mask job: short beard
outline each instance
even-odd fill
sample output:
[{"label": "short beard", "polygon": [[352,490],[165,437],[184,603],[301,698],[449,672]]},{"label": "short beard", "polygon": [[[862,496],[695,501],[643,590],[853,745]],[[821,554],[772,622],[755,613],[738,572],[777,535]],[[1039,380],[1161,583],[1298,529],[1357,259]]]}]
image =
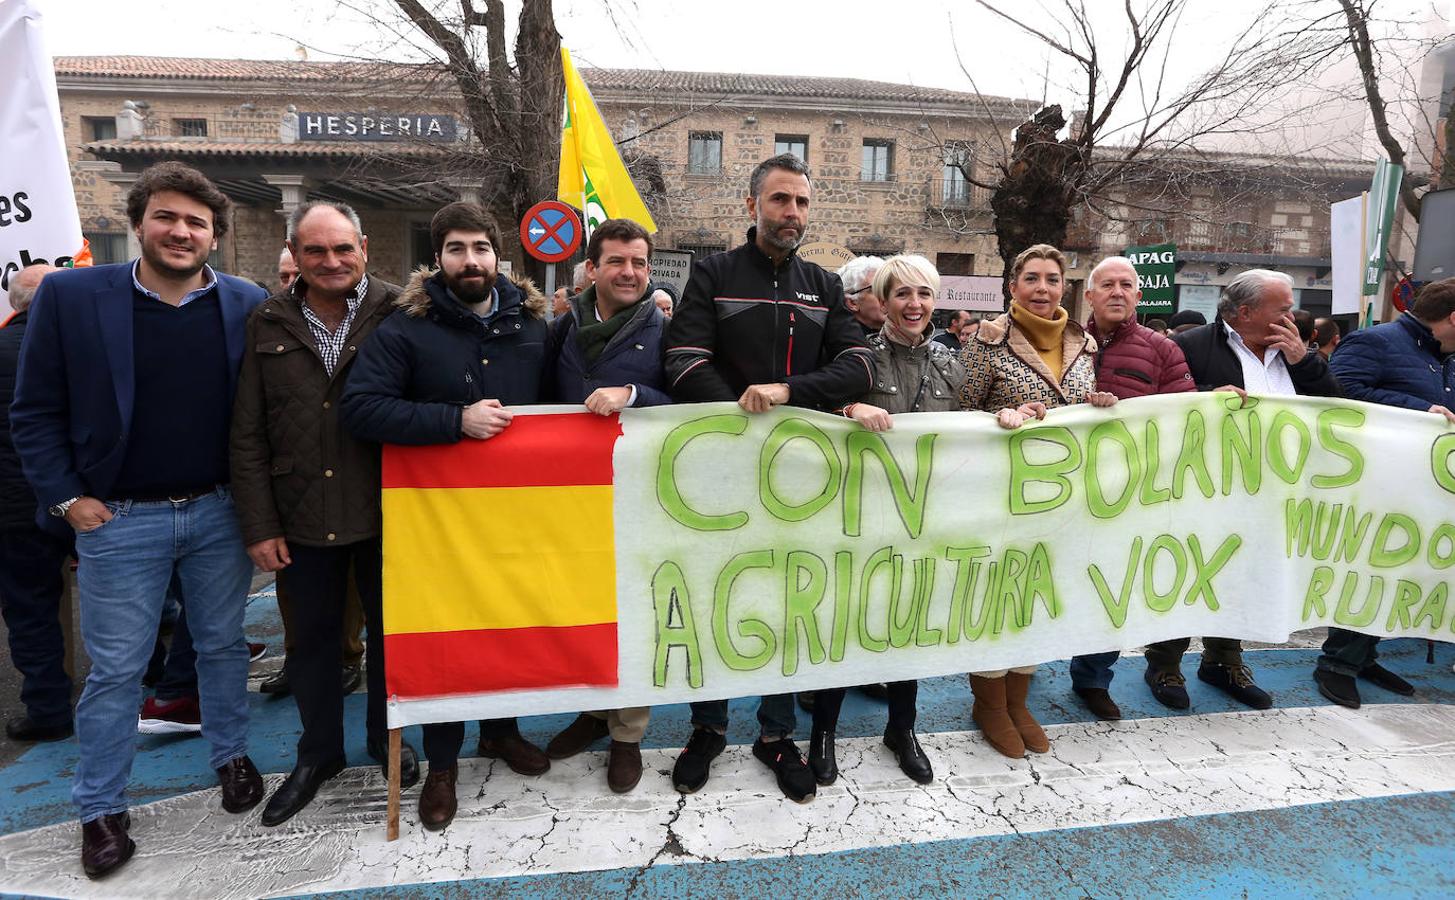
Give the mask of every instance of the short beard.
[{"label": "short beard", "polygon": [[804,233],[802,229],[798,229],[798,236],[790,241],[780,238],[776,228],[764,229],[760,226],[766,243],[779,250],[789,252],[798,248],[803,241]]},{"label": "short beard", "polygon": [[443,275],[446,286],[463,302],[470,305],[482,303],[490,299],[494,284],[494,278],[492,273],[484,272],[484,284],[478,289],[472,284],[467,284],[462,276],[458,278],[447,275]]}]

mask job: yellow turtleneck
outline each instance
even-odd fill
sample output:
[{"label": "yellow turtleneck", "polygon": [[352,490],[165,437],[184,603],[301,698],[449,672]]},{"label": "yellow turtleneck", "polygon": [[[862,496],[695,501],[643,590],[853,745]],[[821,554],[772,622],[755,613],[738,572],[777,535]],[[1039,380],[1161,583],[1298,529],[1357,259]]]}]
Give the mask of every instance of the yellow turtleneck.
[{"label": "yellow turtleneck", "polygon": [[1013,302],[1010,307],[1011,318],[1026,334],[1031,344],[1058,382],[1063,374],[1063,335],[1069,319],[1066,309],[1058,306],[1051,319],[1042,318],[1019,304]]}]

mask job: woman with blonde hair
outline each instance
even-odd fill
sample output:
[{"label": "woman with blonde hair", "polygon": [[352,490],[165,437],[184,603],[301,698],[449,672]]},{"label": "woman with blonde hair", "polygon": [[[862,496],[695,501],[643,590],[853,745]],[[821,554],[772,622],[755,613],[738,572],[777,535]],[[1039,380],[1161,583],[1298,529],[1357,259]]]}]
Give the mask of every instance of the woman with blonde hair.
[{"label": "woman with blonde hair", "polygon": [[[1031,418],[1044,418],[1047,409],[1086,402],[1102,408],[1116,403],[1115,395],[1096,391],[1095,342],[1060,304],[1064,288],[1065,260],[1058,248],[1039,243],[1018,254],[1013,264],[1010,285],[1012,301],[1009,312],[983,323],[959,354],[969,376],[960,396],[963,408],[996,413],[1000,426],[1015,429]],[[989,743],[1002,754],[1019,759],[1028,750],[1039,753],[1049,751],[1049,739],[1025,706],[1031,678],[1035,665],[969,675],[975,699],[971,716]]]},{"label": "woman with blonde hair", "polygon": [[[876,374],[873,388],[861,401],[850,404],[841,411],[871,431],[891,430],[896,414],[960,410],[959,395],[967,377],[964,368],[949,348],[931,339],[931,318],[940,284],[939,274],[928,260],[919,255],[897,255],[885,261],[873,281],[872,293],[883,300],[887,317],[880,331],[866,339],[874,357]],[[910,680],[888,683],[888,722],[883,737],[884,744],[893,752],[903,773],[922,785],[933,780],[932,766],[915,736],[917,681]],[[845,688],[816,691],[808,763],[820,785],[832,784],[838,775],[834,744],[836,728]]]}]

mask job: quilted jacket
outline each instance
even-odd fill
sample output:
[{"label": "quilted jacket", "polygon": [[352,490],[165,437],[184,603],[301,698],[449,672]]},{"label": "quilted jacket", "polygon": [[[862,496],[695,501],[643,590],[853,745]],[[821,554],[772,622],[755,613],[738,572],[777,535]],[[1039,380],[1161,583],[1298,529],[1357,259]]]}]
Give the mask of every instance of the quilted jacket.
[{"label": "quilted jacket", "polygon": [[[1196,389],[1182,351],[1175,342],[1128,317],[1100,346],[1095,362],[1097,389],[1124,399],[1149,395],[1192,391]],[[1088,332],[1093,324],[1088,322]]]},{"label": "quilted jacket", "polygon": [[1006,313],[993,320],[984,322],[959,354],[969,375],[961,394],[961,408],[993,412],[1038,400],[1050,408],[1085,402],[1086,396],[1097,388],[1094,360],[1097,344],[1076,322],[1067,321],[1063,337],[1063,371],[1059,379],[1054,377],[1021,328],[1016,325],[1010,314]]},{"label": "quilted jacket", "polygon": [[1455,408],[1455,355],[1443,353],[1430,328],[1410,313],[1405,313],[1396,321],[1352,332],[1341,341],[1330,360],[1330,367],[1346,397],[1424,412],[1436,405]]},{"label": "quilted jacket", "polygon": [[379,445],[357,439],[344,428],[340,414],[340,397],[360,346],[391,311],[401,288],[371,277],[367,292],[356,313],[333,375],[329,377],[303,316],[299,300],[286,291],[270,298],[251,313],[233,417],[231,451],[232,487],[245,545],[282,535],[290,542],[310,546],[335,546],[373,538],[381,534]]}]

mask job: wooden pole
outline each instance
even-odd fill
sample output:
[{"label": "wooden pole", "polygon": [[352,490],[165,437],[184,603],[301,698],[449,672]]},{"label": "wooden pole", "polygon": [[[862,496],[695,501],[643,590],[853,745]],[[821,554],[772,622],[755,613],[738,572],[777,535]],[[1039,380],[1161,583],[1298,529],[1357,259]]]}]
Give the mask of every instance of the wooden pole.
[{"label": "wooden pole", "polygon": [[401,749],[401,729],[396,728],[389,730],[388,768],[388,796],[386,838],[391,842],[398,839],[401,795],[400,761]]}]

